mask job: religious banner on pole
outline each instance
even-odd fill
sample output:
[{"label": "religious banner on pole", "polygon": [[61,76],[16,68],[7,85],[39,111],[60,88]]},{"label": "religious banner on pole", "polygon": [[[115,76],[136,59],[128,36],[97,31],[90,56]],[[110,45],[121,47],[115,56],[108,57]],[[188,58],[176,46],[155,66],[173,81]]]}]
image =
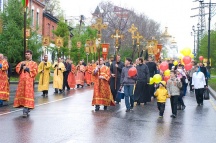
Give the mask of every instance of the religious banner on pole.
[{"label": "religious banner on pole", "polygon": [[105,43],[101,44],[102,50],[102,54],[105,61],[108,54],[109,48],[109,43]]},{"label": "religious banner on pole", "polygon": [[94,53],[94,46],[93,48],[94,44],[94,41],[92,40],[91,39],[89,44],[91,44],[89,46],[91,55],[92,54]]},{"label": "religious banner on pole", "polygon": [[59,37],[57,37],[55,41],[55,44],[58,48],[63,47],[63,38]]},{"label": "religious banner on pole", "polygon": [[158,47],[157,49],[158,41],[156,40],[149,40],[147,45],[148,51],[149,56],[150,55],[154,55],[158,53],[157,52]]},{"label": "religious banner on pole", "polygon": [[79,40],[77,43],[77,48],[80,49],[81,47],[81,42]]},{"label": "religious banner on pole", "polygon": [[29,38],[30,36],[31,30],[30,29],[26,29],[26,38]]},{"label": "religious banner on pole", "polygon": [[50,40],[49,36],[45,36],[43,37],[43,41],[42,45],[45,46],[49,46],[50,44]]}]

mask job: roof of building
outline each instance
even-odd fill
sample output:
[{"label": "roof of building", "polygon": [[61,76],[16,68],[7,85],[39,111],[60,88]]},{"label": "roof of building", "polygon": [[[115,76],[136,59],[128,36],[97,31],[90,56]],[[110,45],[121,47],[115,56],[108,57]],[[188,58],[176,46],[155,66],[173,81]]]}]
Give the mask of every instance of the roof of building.
[{"label": "roof of building", "polygon": [[39,5],[43,8],[45,8],[45,3],[40,0],[33,0],[33,2],[37,3]]},{"label": "roof of building", "polygon": [[59,20],[57,20],[59,19],[55,17],[51,14],[47,12],[43,12],[43,16],[46,17],[56,23],[58,23]]}]

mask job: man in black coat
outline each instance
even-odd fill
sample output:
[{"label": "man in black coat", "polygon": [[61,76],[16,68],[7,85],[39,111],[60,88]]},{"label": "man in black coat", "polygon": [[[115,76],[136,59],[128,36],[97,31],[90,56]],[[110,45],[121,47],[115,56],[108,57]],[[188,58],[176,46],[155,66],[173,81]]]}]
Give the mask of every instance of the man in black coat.
[{"label": "man in black coat", "polygon": [[199,65],[200,71],[204,74],[206,81],[206,85],[208,85],[207,71],[207,69],[203,63],[200,63]]},{"label": "man in black coat", "polygon": [[[150,77],[153,77],[157,72],[157,66],[155,62],[153,62],[153,58],[150,56],[149,55],[148,62],[146,64],[148,67],[150,75]],[[149,92],[150,96],[154,97],[154,92],[155,90],[154,85],[148,85]]]},{"label": "man in black coat", "polygon": [[142,62],[144,61],[143,58],[139,58],[138,61],[138,65],[136,66],[137,72],[137,77],[136,81],[137,81],[135,90],[134,95],[134,101],[137,102],[137,105],[141,105],[139,104],[142,103],[146,104],[146,103],[151,101],[151,97],[149,93],[148,86],[148,84],[150,76],[148,66]]},{"label": "man in black coat", "polygon": [[65,85],[66,86],[68,91],[70,90],[70,87],[68,83],[68,76],[71,70],[71,68],[70,59],[67,59],[65,63],[64,61],[65,68],[66,70],[67,71],[63,72],[63,93],[65,89]]},{"label": "man in black coat", "polygon": [[117,97],[118,90],[120,89],[120,84],[121,76],[122,68],[124,67],[124,63],[119,60],[121,59],[120,55],[117,55],[116,61],[113,61],[111,65],[110,66],[110,71],[111,75],[110,82],[110,86],[113,97],[113,98],[116,102],[117,104],[122,100]]}]

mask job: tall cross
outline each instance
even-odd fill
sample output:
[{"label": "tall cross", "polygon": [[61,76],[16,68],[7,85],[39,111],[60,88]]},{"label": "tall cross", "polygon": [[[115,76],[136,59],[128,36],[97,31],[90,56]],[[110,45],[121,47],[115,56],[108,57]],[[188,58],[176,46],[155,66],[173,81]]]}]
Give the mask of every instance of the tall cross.
[{"label": "tall cross", "polygon": [[119,30],[116,30],[115,33],[115,35],[110,35],[112,36],[110,37],[115,39],[115,45],[117,49],[119,45],[119,39],[123,39],[124,35],[121,35],[119,32]]},{"label": "tall cross", "polygon": [[99,37],[97,38],[101,38],[101,33],[102,29],[106,29],[107,27],[107,25],[102,23],[102,19],[100,18],[99,18],[95,21],[98,21],[90,27],[93,29],[96,29],[98,32],[97,36]]},{"label": "tall cross", "polygon": [[145,38],[139,34],[141,33],[137,32],[136,31],[137,34],[131,38],[136,39],[136,42],[138,46],[140,43],[140,39],[141,39]]},{"label": "tall cross", "polygon": [[133,46],[134,44],[134,38],[133,38],[135,34],[136,30],[137,32],[137,27],[133,26],[135,25],[133,23],[128,31],[129,32],[131,33],[133,41]]}]

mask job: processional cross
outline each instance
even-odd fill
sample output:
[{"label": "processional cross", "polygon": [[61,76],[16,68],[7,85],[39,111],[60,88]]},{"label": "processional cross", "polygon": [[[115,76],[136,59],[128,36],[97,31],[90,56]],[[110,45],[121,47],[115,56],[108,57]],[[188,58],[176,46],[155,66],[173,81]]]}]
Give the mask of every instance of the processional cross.
[{"label": "processional cross", "polygon": [[96,21],[96,23],[91,26],[92,29],[96,29],[97,31],[97,38],[101,38],[102,34],[102,32],[101,34],[102,29],[106,29],[107,27],[107,25],[102,23],[102,19],[100,18],[99,17]]},{"label": "processional cross", "polygon": [[[124,35],[121,35],[119,32],[119,30],[116,30],[115,33],[115,35],[111,35],[111,38],[114,38],[115,40],[116,56],[116,65],[117,63],[118,49],[119,47],[119,39],[123,39]],[[117,68],[116,66],[115,75],[115,88],[116,90],[117,78]]]},{"label": "processional cross", "polygon": [[112,36],[110,37],[115,39],[115,46],[117,50],[119,46],[119,39],[123,39],[124,37],[124,35],[121,35],[119,32],[119,30],[116,30],[115,33],[115,35],[110,35]]},{"label": "processional cross", "polygon": [[[102,29],[105,29],[109,26],[105,24],[103,24],[102,19],[103,18],[99,18],[95,21],[97,22],[91,26],[92,29],[96,29],[97,31],[97,36],[96,43],[98,51],[98,60],[100,66],[100,46],[102,34]],[[100,79],[99,81],[99,93],[100,91]],[[100,75],[100,67],[99,69],[98,73],[99,71],[99,77]]]},{"label": "processional cross", "polygon": [[144,38],[145,37],[141,36],[139,32],[136,32],[136,35],[131,38],[136,39],[136,41],[138,48],[138,58],[139,56],[139,50],[140,40]]},{"label": "processional cross", "polygon": [[137,32],[137,27],[134,26],[134,24],[132,24],[130,29],[127,31],[131,33],[133,41],[133,46],[134,44],[134,38],[133,38],[135,34],[136,30]]}]

